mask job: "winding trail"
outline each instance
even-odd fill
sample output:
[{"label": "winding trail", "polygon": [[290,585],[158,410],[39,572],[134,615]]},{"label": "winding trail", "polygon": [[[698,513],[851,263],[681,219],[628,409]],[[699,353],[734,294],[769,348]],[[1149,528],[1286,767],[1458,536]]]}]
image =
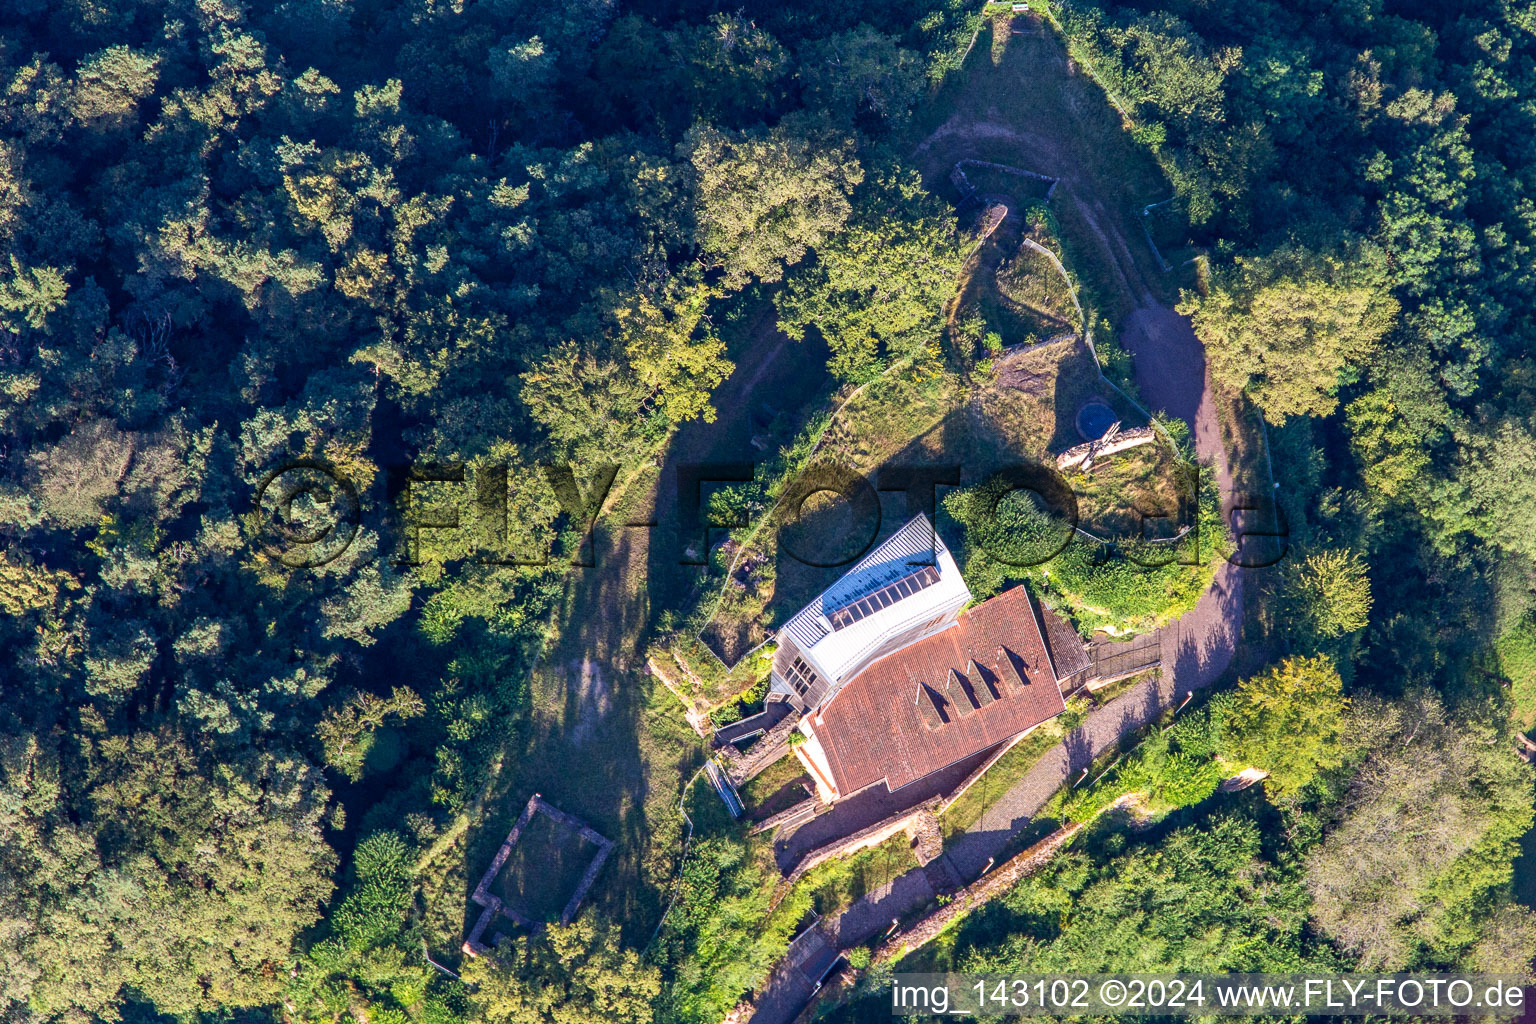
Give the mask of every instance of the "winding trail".
[{"label": "winding trail", "polygon": [[[1039,760],[964,833],[950,840],[943,854],[954,874],[969,882],[979,876],[1060,787],[1130,733],[1150,723],[1190,693],[1213,684],[1228,669],[1236,650],[1242,613],[1242,571],[1225,561],[1194,608],[1160,631],[1162,671],[1089,714],[1082,724]],[[1191,421],[1199,456],[1215,470],[1224,500],[1231,494],[1231,475],[1221,443],[1202,350],[1186,319],[1159,305],[1139,307],[1126,326],[1126,337],[1137,336],[1137,384],[1153,408]],[[825,926],[841,948],[862,943],[888,928],[891,920],[921,907],[937,895],[924,871],[913,871],[861,899]],[[759,1016],[752,1019],[762,1024],[777,1019]]]},{"label": "winding trail", "polygon": [[[927,867],[910,871],[853,903],[844,912],[819,924],[835,948],[846,949],[880,936],[896,919],[924,908],[943,890],[979,877],[1061,786],[1128,734],[1152,722],[1191,692],[1211,685],[1228,669],[1236,652],[1243,611],[1243,571],[1223,561],[1211,585],[1193,609],[1160,631],[1162,671],[1096,710],[988,808],[977,822],[947,843],[943,855]],[[1224,510],[1231,511],[1233,484],[1231,468],[1223,444],[1202,346],[1188,319],[1156,301],[1124,237],[1092,212],[1098,204],[1068,190],[1069,201],[1077,205],[1134,306],[1121,325],[1122,342],[1135,359],[1136,381],[1145,403],[1155,410],[1189,423],[1197,456],[1215,473]],[[787,962],[781,962],[756,998],[750,1024],[790,1024],[816,991],[811,981]]]},{"label": "winding trail", "polygon": [[[1194,608],[1161,630],[1162,671],[1089,714],[1082,724],[1041,758],[966,831],[950,840],[940,858],[926,868],[912,870],[862,897],[837,916],[820,924],[834,945],[843,949],[862,944],[885,932],[893,920],[924,908],[954,879],[969,883],[981,875],[1060,787],[1130,733],[1150,723],[1190,693],[1213,684],[1228,669],[1236,650],[1242,615],[1243,572],[1225,561]],[[1148,404],[1158,411],[1185,419],[1191,426],[1198,456],[1215,470],[1224,504],[1230,500],[1232,481],[1227,456],[1222,446],[1202,348],[1187,319],[1148,299],[1129,316],[1122,333],[1136,360],[1137,385]],[[813,984],[788,963],[780,963],[757,998],[751,1024],[789,1024],[814,994]]]}]

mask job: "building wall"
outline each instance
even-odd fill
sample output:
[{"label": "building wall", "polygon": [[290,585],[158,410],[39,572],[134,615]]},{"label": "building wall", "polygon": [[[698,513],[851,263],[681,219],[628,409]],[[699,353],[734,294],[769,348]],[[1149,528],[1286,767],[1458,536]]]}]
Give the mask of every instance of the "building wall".
[{"label": "building wall", "polygon": [[[842,685],[871,663],[938,630],[954,619],[971,597],[956,562],[925,516],[918,514],[780,627],[772,670],[772,693],[804,712],[823,706],[833,698]],[[904,594],[895,604],[854,605],[887,587],[898,587]],[[937,577],[925,577],[916,591],[899,587],[900,580],[937,571]],[[838,615],[846,608],[854,609],[850,616]],[[833,629],[833,619],[839,619],[840,629]]]},{"label": "building wall", "polygon": [[818,798],[821,802],[830,804],[841,797],[832,781],[832,774],[825,753],[808,722],[803,719],[797,728],[806,737],[805,741],[791,748],[815,783]]}]

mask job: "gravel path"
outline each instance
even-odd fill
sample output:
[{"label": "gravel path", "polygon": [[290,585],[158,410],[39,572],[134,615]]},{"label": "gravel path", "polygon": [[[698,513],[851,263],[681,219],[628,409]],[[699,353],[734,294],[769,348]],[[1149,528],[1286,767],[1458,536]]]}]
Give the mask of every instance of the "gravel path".
[{"label": "gravel path", "polygon": [[[970,829],[949,841],[942,856],[949,876],[974,881],[1061,786],[1126,735],[1146,725],[1195,690],[1211,685],[1226,671],[1235,653],[1242,613],[1243,571],[1224,562],[1194,609],[1160,631],[1162,671],[1093,712],[990,807]],[[1187,318],[1155,302],[1146,286],[1136,287],[1126,280],[1127,291],[1138,297],[1138,305],[1122,325],[1122,342],[1135,358],[1137,387],[1150,408],[1189,422],[1197,455],[1215,471],[1224,508],[1231,509],[1232,479],[1227,454],[1223,447],[1202,346]],[[914,870],[865,895],[838,916],[820,924],[838,946],[845,949],[880,936],[898,918],[927,906],[937,895],[932,882],[934,863],[929,870]],[[813,995],[812,985],[791,969],[776,971],[759,996],[750,1024],[789,1024]],[[1112,244],[1086,207],[1084,217],[1105,244],[1122,279],[1137,269],[1123,238],[1116,235]]]},{"label": "gravel path", "polygon": [[1129,315],[1121,331],[1122,344],[1134,356],[1138,389],[1153,409],[1184,419],[1191,426],[1195,448],[1200,458],[1211,463],[1217,475],[1219,491],[1226,500],[1232,493],[1232,479],[1226,451],[1223,447],[1202,346],[1189,319],[1161,305],[1148,302]]},{"label": "gravel path", "polygon": [[[948,843],[943,856],[953,873],[966,880],[977,878],[1061,786],[1126,735],[1148,724],[1191,692],[1214,683],[1232,662],[1242,613],[1243,571],[1224,562],[1194,609],[1160,631],[1162,671],[1092,713],[991,806],[971,828]],[[1123,336],[1136,357],[1137,385],[1151,407],[1191,422],[1198,455],[1213,464],[1224,500],[1231,494],[1231,475],[1222,449],[1201,347],[1186,319],[1160,305],[1139,308],[1127,322]],[[823,926],[839,947],[846,948],[880,936],[898,918],[928,905],[936,895],[928,871],[914,870],[871,892]],[[778,971],[766,986],[751,1024],[786,1024],[812,996],[812,987],[793,971]]]},{"label": "gravel path", "polygon": [[[1148,724],[1191,692],[1216,682],[1233,659],[1242,609],[1242,571],[1225,562],[1195,608],[1160,631],[1162,671],[1092,713],[991,806],[972,827],[948,843],[944,855],[962,879],[978,877],[1059,788],[1126,735]],[[1186,318],[1162,306],[1150,304],[1137,309],[1126,322],[1122,336],[1136,358],[1137,384],[1145,400],[1156,410],[1185,419],[1192,427],[1197,454],[1213,466],[1223,498],[1231,494],[1231,475],[1220,437],[1201,345]],[[863,942],[888,928],[892,917],[919,907],[933,897],[932,887],[902,877],[891,887],[869,894],[827,925],[843,947]]]},{"label": "gravel path", "polygon": [[[1242,611],[1242,571],[1224,562],[1194,609],[1160,631],[1162,671],[1095,711],[1000,798],[966,832],[948,842],[944,855],[952,872],[967,880],[975,879],[1066,781],[1125,736],[1149,723],[1193,691],[1210,685],[1226,670],[1234,655]],[[1150,302],[1130,315],[1122,333],[1127,347],[1136,358],[1137,385],[1149,406],[1190,422],[1197,454],[1213,466],[1225,504],[1231,493],[1231,471],[1221,442],[1202,349],[1186,317]],[[894,919],[925,907],[936,895],[927,871],[915,870],[866,895],[823,926],[842,949],[882,935]],[[787,1024],[812,995],[811,986],[792,971],[778,971],[761,994],[751,1024]]]},{"label": "gravel path", "polygon": [[[949,840],[944,855],[963,880],[975,880],[1060,787],[1122,738],[1152,721],[1192,691],[1211,685],[1226,670],[1235,649],[1235,629],[1241,613],[1241,571],[1225,564],[1195,608],[1165,629],[1162,637],[1164,673],[1143,682],[1092,713],[1065,740],[1046,754],[964,833]],[[922,907],[934,896],[931,886],[909,884],[909,875],[896,879],[897,891],[875,890],[827,925],[843,948],[868,940],[888,928],[892,918]]]}]

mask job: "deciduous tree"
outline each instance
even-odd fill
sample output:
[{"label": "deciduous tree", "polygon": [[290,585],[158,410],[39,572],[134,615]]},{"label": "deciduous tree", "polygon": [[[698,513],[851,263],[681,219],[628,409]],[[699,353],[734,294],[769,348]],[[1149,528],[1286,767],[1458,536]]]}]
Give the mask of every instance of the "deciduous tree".
[{"label": "deciduous tree", "polygon": [[652,1001],[660,991],[660,976],[655,967],[642,963],[635,952],[620,947],[617,930],[589,912],[570,925],[552,925],[537,935],[521,936],[498,945],[494,953],[465,964],[464,979],[475,987],[470,998],[474,1011],[492,1024],[648,1024],[653,1019]]},{"label": "deciduous tree", "polygon": [[[1449,714],[1434,695],[1419,693],[1399,702],[1365,701],[1353,710],[1354,733],[1366,751],[1335,823],[1306,860],[1313,920],[1369,969],[1393,969],[1411,964],[1417,944],[1424,943],[1443,961],[1452,961],[1480,937],[1479,923],[1510,876],[1509,858],[1517,838],[1531,825],[1531,768],[1509,754],[1505,743],[1489,727]],[[1516,959],[1534,954],[1528,926],[1508,938],[1525,946]],[[1511,951],[1497,952],[1495,943],[1483,953],[1505,960]]]},{"label": "deciduous tree", "polygon": [[780,281],[786,265],[798,264],[807,253],[844,224],[851,211],[849,195],[864,177],[851,139],[819,131],[802,118],[787,118],[772,129],[738,132],[700,125],[688,131],[680,151],[695,171],[698,244],[709,265],[721,269],[724,286],[737,289],[754,279],[770,283]]},{"label": "deciduous tree", "polygon": [[780,328],[798,341],[814,325],[832,350],[831,370],[842,379],[866,381],[889,362],[939,340],[946,302],[953,293],[963,254],[952,212],[923,190],[915,174],[884,167],[870,176],[855,196],[855,214],[845,229],[819,247],[813,264],[792,275],[785,289],[776,297]]},{"label": "deciduous tree", "polygon": [[1369,363],[1396,316],[1398,303],[1387,291],[1381,270],[1372,268],[1373,255],[1368,247],[1359,247],[1347,256],[1333,256],[1290,246],[1260,257],[1239,257],[1230,270],[1218,275],[1207,297],[1187,297],[1179,308],[1194,321],[1195,330],[1205,345],[1213,376],[1223,384],[1247,391],[1271,423],[1279,424],[1294,415],[1323,416],[1335,410],[1339,385]]},{"label": "deciduous tree", "polygon": [[1357,552],[1341,550],[1329,550],[1308,555],[1289,567],[1291,589],[1288,612],[1293,621],[1288,624],[1307,639],[1331,640],[1363,628],[1368,620],[1372,599],[1368,568]]},{"label": "deciduous tree", "polygon": [[1341,764],[1345,755],[1342,740],[1347,701],[1342,695],[1342,679],[1331,659],[1320,657],[1287,659],[1269,671],[1241,682],[1226,715],[1229,759],[1269,772],[1266,789],[1277,797],[1290,796],[1313,779],[1318,772]]}]

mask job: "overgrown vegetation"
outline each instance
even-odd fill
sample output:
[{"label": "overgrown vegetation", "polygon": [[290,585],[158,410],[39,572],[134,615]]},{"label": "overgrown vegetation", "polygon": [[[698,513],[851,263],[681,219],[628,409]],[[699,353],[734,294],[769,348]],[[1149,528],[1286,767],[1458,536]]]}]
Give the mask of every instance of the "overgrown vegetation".
[{"label": "overgrown vegetation", "polygon": [[[1212,474],[1199,472],[1175,453],[1158,463],[1156,471],[1123,487],[1116,486],[1114,464],[1097,467],[1094,478],[1051,479],[1041,475],[1000,473],[945,498],[943,509],[960,528],[962,568],[973,594],[985,598],[1018,581],[1031,580],[1047,594],[1047,600],[1070,611],[1081,629],[1147,630],[1171,620],[1191,609],[1209,584],[1226,551],[1226,537]],[[1093,520],[1080,519],[1079,489],[1090,497]],[[1107,536],[1089,532],[1088,528],[1123,527]],[[1112,456],[1106,460],[1139,458],[1134,450],[1127,456]]]},{"label": "overgrown vegetation", "polygon": [[978,822],[993,803],[1036,764],[1042,756],[1079,725],[1087,712],[1086,699],[1076,697],[1067,702],[1065,711],[1041,725],[1005,752],[971,788],[957,799],[945,810],[941,821],[946,834],[963,832]]},{"label": "overgrown vegetation", "polygon": [[[1132,811],[1098,819],[1073,845],[934,944],[897,965],[897,970],[1204,972],[1292,972],[1383,968],[1526,972],[1536,929],[1532,915],[1497,898],[1507,889],[1513,840],[1531,824],[1531,772],[1503,750],[1487,729],[1448,712],[1435,696],[1421,692],[1399,702],[1373,698],[1344,709],[1330,664],[1289,662],[1152,734],[1095,786],[1061,797],[1056,808],[1065,816],[1087,821],[1125,792],[1143,796]],[[1215,794],[1218,783],[1251,749],[1269,750],[1304,772],[1278,787],[1266,783],[1235,794]],[[1281,751],[1284,739],[1297,735],[1297,719],[1329,704],[1337,733],[1300,754]],[[888,994],[879,991],[842,1007],[831,1020],[873,1019],[888,1008]],[[1276,682],[1305,675],[1319,681],[1315,692]],[[1409,842],[1382,842],[1383,832],[1401,829]]]},{"label": "overgrown vegetation", "polygon": [[[697,739],[633,655],[698,629],[726,567],[700,580],[667,545],[635,542],[677,460],[716,452],[677,440],[695,422],[769,438],[764,475],[708,503],[719,520],[757,521],[814,452],[868,471],[896,456],[1047,450],[1070,420],[1027,395],[973,431],[956,426],[1028,380],[989,363],[1005,342],[997,325],[944,310],[965,247],[942,181],[956,158],[975,152],[1073,178],[1050,213],[1112,378],[1131,370],[1105,325],[1174,287],[1139,244],[1140,207],[1177,193],[1158,238],[1211,257],[1201,287],[1182,296],[1220,387],[1243,392],[1265,416],[1292,561],[1250,580],[1253,649],[1283,660],[1142,750],[1082,799],[1135,783],[1171,817],[1145,834],[1108,827],[958,931],[953,962],[1001,969],[1528,968],[1536,927],[1509,895],[1516,837],[1531,824],[1531,773],[1513,755],[1510,719],[1531,725],[1536,472],[1532,379],[1536,23],[1515,3],[1338,9],[1275,0],[1051,5],[1078,73],[1069,73],[1057,39],[993,21],[960,67],[980,15],[966,3],[682,5],[171,0],[101,4],[20,0],[0,17],[0,611],[0,1007],[20,1020],[243,1016],[326,1022],[714,1021],[762,978],[815,901],[845,902],[874,877],[851,861],[771,906],[773,866],[720,822],[704,827],[683,863],[679,792],[698,766]],[[1023,568],[992,551],[1060,528],[1048,509],[980,486],[950,499],[978,594],[1030,577],[1087,626],[1148,627],[1188,609],[1210,581],[1224,525],[1207,488],[1189,496],[1201,543],[1190,561],[1141,567],[1174,546],[1118,539],[1113,559],[1085,540]],[[570,926],[508,937],[501,960],[459,962],[468,890],[535,788],[590,819],[618,845],[586,914]],[[744,630],[799,585],[781,574],[750,581],[720,604]],[[829,353],[828,372],[770,371],[777,328]],[[1247,761],[1270,772],[1269,798],[1208,796],[1220,771]],[[721,674],[697,685],[704,704],[734,700],[758,681]],[[1059,295],[1004,275],[1015,300],[1060,308]],[[744,367],[794,397],[765,411]],[[426,962],[427,954],[463,968],[473,990]],[[678,904],[647,947],[681,871]]]},{"label": "overgrown vegetation", "polygon": [[[10,258],[0,283],[0,579],[4,690],[0,694],[0,870],[5,876],[0,1004],[50,1018],[115,1017],[128,999],[158,1013],[277,1012],[286,993],[306,1018],[540,1019],[558,1008],[472,998],[422,961],[423,946],[457,966],[468,887],[529,792],[539,787],[620,840],[591,922],[532,944],[491,984],[634,1008],[656,995],[654,978],[605,995],[661,911],[681,843],[675,801],[699,754],[689,732],[631,665],[564,657],[587,596],[567,590],[566,563],[607,556],[584,539],[610,462],[617,495],[645,514],[646,463],[661,457],[679,424],[745,415],[710,400],[754,342],[747,324],[785,278],[784,322],[852,338],[843,321],[884,305],[835,368],[855,376],[931,342],[952,218],[884,143],[971,29],[962,4],[932,3],[918,18],[879,7],[730,14],[585,6],[171,2],[7,7],[0,31],[0,234]],[[341,539],[320,567],[294,570],[274,515],[307,554],[336,525]],[[272,491],[268,476],[297,460],[306,463]],[[911,243],[894,263],[883,243],[901,234]],[[574,462],[569,478],[537,467]]]}]

